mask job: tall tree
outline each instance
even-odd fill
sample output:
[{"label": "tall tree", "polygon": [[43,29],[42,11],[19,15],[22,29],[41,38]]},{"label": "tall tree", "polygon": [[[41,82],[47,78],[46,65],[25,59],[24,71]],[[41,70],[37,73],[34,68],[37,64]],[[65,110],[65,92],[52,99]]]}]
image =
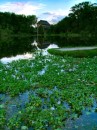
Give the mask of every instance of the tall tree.
[{"label": "tall tree", "polygon": [[92,34],[97,32],[97,4],[92,4],[89,2],[84,2],[80,3],[72,7],[71,8],[71,13],[68,13],[70,14],[59,22],[58,23],[55,27],[57,32],[59,33],[64,32],[64,33],[68,32],[79,33],[92,33]]}]

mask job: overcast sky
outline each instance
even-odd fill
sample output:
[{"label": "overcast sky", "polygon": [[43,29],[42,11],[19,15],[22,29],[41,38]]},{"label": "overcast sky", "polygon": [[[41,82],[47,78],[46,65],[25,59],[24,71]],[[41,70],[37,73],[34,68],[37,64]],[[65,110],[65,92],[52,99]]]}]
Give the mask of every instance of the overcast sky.
[{"label": "overcast sky", "polygon": [[[76,4],[83,2],[84,0],[0,0],[0,11],[3,12],[13,12],[17,14],[33,15],[33,14],[37,16],[39,21],[41,19],[49,21],[51,23],[55,23],[57,22],[66,16],[67,16],[70,10],[70,8]],[[91,4],[92,3],[97,3],[97,0],[90,0]],[[85,0],[85,1],[89,1],[89,0]]]}]

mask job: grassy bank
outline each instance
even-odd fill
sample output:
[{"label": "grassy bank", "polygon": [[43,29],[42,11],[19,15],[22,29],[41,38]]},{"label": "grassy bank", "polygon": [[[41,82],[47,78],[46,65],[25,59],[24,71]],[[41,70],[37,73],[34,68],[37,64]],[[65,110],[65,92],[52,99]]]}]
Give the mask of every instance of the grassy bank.
[{"label": "grassy bank", "polygon": [[85,50],[77,50],[69,51],[58,49],[48,49],[48,52],[51,54],[63,56],[67,56],[76,57],[81,57],[79,58],[86,57],[92,57],[97,56],[97,49]]}]

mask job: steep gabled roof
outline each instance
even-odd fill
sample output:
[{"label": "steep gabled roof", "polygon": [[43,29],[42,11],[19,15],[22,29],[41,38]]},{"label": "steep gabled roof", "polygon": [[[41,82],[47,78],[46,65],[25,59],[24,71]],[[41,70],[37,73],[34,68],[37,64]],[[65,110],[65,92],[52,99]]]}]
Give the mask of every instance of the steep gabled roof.
[{"label": "steep gabled roof", "polygon": [[47,22],[49,21],[43,20],[41,20],[36,24],[45,26],[49,26],[51,25]]}]

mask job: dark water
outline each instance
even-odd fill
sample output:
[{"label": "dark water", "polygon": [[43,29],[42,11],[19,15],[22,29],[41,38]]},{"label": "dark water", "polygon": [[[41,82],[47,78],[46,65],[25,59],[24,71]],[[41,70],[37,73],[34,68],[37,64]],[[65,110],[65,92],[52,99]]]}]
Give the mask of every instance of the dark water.
[{"label": "dark water", "polygon": [[22,54],[26,53],[27,52],[32,52],[35,48],[35,46],[32,46],[31,43],[33,43],[34,39],[33,37],[9,37],[11,38],[6,39],[8,38],[0,40],[0,58],[7,57],[15,56],[19,54],[19,55]]},{"label": "dark water", "polygon": [[[6,57],[10,57],[14,56],[21,55],[28,53],[32,53],[34,51],[38,49],[36,48],[40,49],[44,49],[48,48],[51,44],[54,44],[58,46],[59,47],[66,47],[71,46],[69,47],[82,46],[92,46],[97,45],[97,39],[92,37],[91,38],[83,37],[73,37],[75,38],[71,37],[72,38],[65,37],[55,36],[57,37],[51,36],[53,37],[37,37],[39,38],[33,37],[23,37],[19,36],[21,37],[12,37],[4,39],[0,39],[0,59]],[[36,41],[37,42],[37,46],[34,44],[32,44]]]}]

